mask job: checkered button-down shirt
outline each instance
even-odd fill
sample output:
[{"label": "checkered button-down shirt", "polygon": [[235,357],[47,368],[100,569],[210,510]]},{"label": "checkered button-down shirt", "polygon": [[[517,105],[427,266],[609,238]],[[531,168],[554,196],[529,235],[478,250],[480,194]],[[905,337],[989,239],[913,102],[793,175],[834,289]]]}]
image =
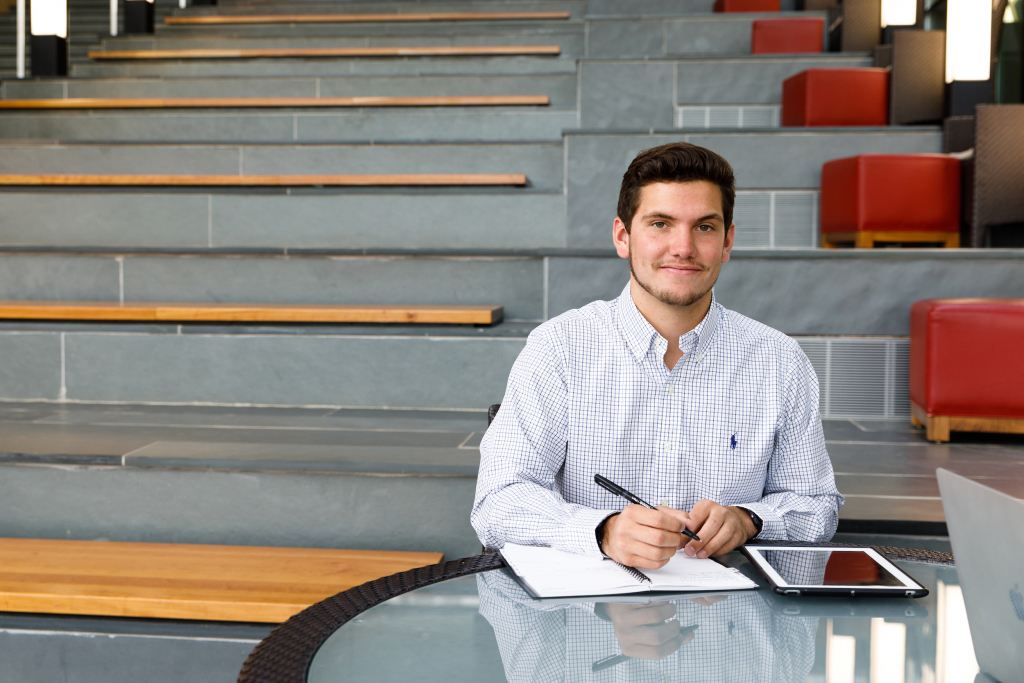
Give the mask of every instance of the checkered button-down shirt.
[{"label": "checkered button-down shirt", "polygon": [[683,355],[671,371],[663,364],[667,343],[634,306],[628,285],[616,300],[596,302],[552,319],[534,330],[512,369],[502,406],[480,445],[481,462],[471,522],[484,545],[501,548],[506,542],[549,546],[580,554],[601,555],[594,531],[602,521],[628,503],[594,484],[594,475],[600,473],[650,503],[689,511],[700,499],[749,508],[765,522],[759,539],[826,541],[833,535],[843,498],[838,492],[824,441],[818,405],[818,381],[810,363],[794,339],[721,306],[714,299],[703,322],[678,340]]}]

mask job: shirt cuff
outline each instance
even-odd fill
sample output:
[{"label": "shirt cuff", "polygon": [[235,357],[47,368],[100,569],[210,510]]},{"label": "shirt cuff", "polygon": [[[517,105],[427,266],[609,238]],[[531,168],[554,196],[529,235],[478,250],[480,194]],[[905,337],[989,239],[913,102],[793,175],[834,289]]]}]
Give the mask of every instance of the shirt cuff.
[{"label": "shirt cuff", "polygon": [[597,558],[603,558],[604,555],[597,541],[596,534],[597,527],[605,520],[611,516],[620,512],[619,510],[605,510],[587,509],[578,513],[573,521],[574,531],[573,536],[575,536],[573,546],[574,552]]},{"label": "shirt cuff", "polygon": [[760,533],[747,541],[762,540],[785,540],[787,537],[785,523],[781,516],[772,508],[762,502],[753,502],[749,503],[738,504],[735,506],[752,511],[762,519],[763,525]]}]

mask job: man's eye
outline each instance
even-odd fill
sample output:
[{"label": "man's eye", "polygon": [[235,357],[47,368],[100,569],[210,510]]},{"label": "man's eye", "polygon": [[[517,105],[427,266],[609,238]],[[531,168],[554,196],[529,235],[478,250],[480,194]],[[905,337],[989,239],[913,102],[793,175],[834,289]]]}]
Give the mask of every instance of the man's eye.
[{"label": "man's eye", "polygon": [[714,230],[714,226],[707,224],[700,224],[697,229],[701,231],[708,232],[709,232]]},{"label": "man's eye", "polygon": [[663,221],[657,221],[652,224],[654,228],[662,228],[666,227],[667,224]]}]

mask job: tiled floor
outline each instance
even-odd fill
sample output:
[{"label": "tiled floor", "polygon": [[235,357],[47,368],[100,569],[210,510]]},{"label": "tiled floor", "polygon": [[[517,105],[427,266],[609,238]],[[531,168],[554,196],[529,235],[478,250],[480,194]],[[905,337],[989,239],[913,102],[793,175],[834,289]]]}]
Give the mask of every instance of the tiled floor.
[{"label": "tiled floor", "polygon": [[[257,470],[339,471],[473,475],[477,469],[479,441],[487,425],[484,412],[240,408],[127,405],[0,403],[0,462]],[[841,512],[842,531],[939,533],[943,515],[935,475],[936,468],[943,467],[987,484],[1012,495],[1024,498],[1024,437],[956,433],[951,444],[929,444],[922,431],[905,422],[825,421],[826,439],[840,490],[848,500]],[[924,523],[914,527],[900,527],[893,522]],[[864,520],[888,522],[888,526],[870,525]]]}]

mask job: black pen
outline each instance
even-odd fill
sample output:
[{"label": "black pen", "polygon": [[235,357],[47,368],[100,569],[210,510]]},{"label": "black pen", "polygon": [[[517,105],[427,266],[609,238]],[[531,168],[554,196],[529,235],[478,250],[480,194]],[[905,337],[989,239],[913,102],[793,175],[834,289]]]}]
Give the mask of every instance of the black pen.
[{"label": "black pen", "polygon": [[[656,508],[625,489],[599,474],[595,474],[594,479],[595,483],[608,491],[625,499],[631,503],[643,506],[652,510]],[[699,542],[700,538],[684,526],[681,532],[684,535]]]}]

